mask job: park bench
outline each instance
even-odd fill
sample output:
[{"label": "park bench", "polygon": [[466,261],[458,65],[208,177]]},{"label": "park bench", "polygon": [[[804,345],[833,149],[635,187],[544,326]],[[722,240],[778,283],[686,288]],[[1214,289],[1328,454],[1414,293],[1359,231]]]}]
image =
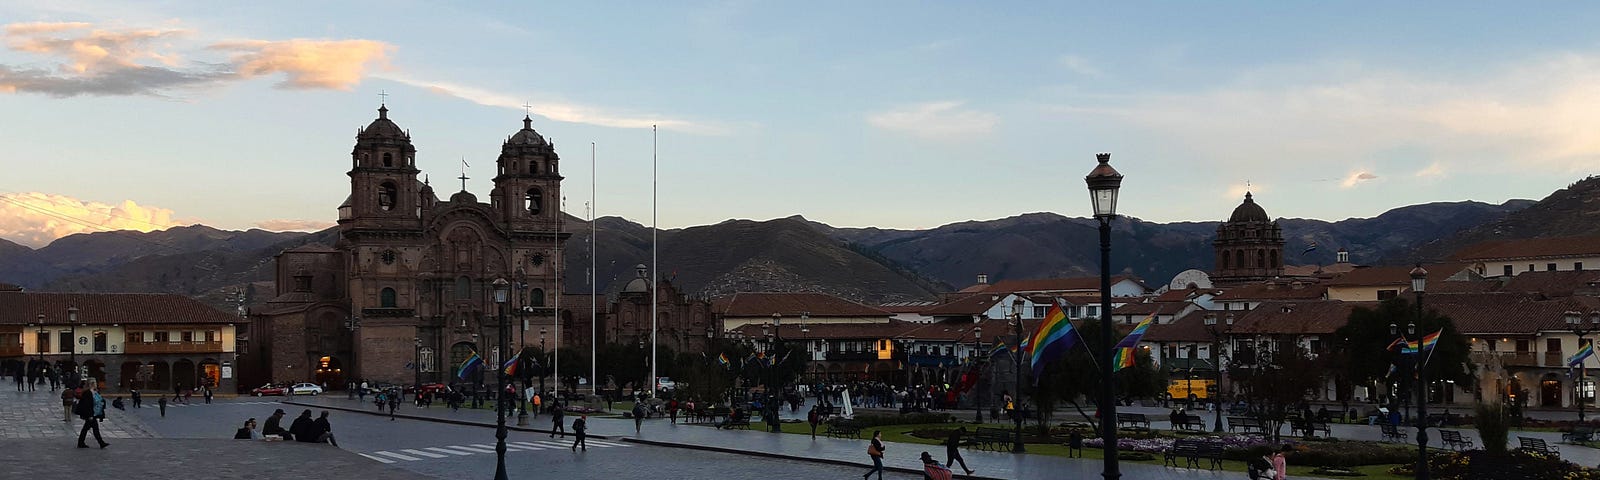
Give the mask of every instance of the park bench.
[{"label": "park bench", "polygon": [[1446,447],[1459,451],[1472,449],[1476,446],[1473,441],[1462,436],[1460,431],[1452,430],[1440,430],[1441,440]]},{"label": "park bench", "polygon": [[1015,442],[1014,432],[1010,430],[984,427],[978,427],[973,434],[971,445],[976,446],[982,450],[989,451],[1002,451],[1009,450]]},{"label": "park bench", "polygon": [[1198,415],[1180,414],[1172,418],[1173,428],[1177,430],[1202,431],[1206,430],[1206,424]]},{"label": "park bench", "polygon": [[[1173,446],[1164,452],[1164,458],[1165,464],[1175,467],[1185,467],[1200,468],[1201,459],[1209,460],[1208,469],[1222,469],[1222,456],[1224,449],[1222,442],[1207,441],[1195,439],[1180,439],[1174,442]],[[1186,462],[1181,466],[1176,462],[1181,458]]]},{"label": "park bench", "polygon": [[817,411],[820,419],[824,420],[841,415],[841,407],[833,406],[827,407],[818,407]]},{"label": "park bench", "polygon": [[1229,431],[1236,432],[1241,430],[1246,433],[1255,432],[1265,434],[1265,427],[1259,419],[1252,417],[1228,417]]},{"label": "park bench", "polygon": [[833,421],[827,423],[824,432],[825,436],[842,439],[846,438],[855,439],[860,439],[861,433],[861,427],[854,422],[844,421]]},{"label": "park bench", "polygon": [[1248,407],[1243,405],[1237,404],[1228,406],[1227,413],[1230,415],[1244,415],[1249,413]]},{"label": "park bench", "polygon": [[726,421],[718,425],[718,429],[731,429],[736,428],[745,429],[749,429],[751,416],[748,414],[743,414],[733,418],[730,418]]},{"label": "park bench", "polygon": [[1116,416],[1117,423],[1119,428],[1126,427],[1132,427],[1144,429],[1148,429],[1150,424],[1149,420],[1144,414],[1134,413],[1118,413]]},{"label": "park bench", "polygon": [[1219,441],[1206,441],[1202,446],[1200,451],[1201,457],[1209,460],[1209,469],[1218,470],[1223,469],[1223,457],[1225,449],[1225,445]]},{"label": "park bench", "polygon": [[1324,437],[1331,438],[1331,430],[1327,422],[1313,420],[1296,420],[1291,422],[1291,434],[1298,432],[1308,438],[1314,437],[1317,432],[1321,432]]},{"label": "park bench", "polygon": [[1383,439],[1387,441],[1403,441],[1408,438],[1408,434],[1395,425],[1386,423],[1380,425]]},{"label": "park bench", "polygon": [[1593,441],[1595,430],[1593,427],[1583,426],[1574,426],[1571,430],[1563,433],[1562,440],[1566,442],[1575,444]]},{"label": "park bench", "polygon": [[1519,450],[1560,458],[1560,451],[1554,446],[1549,445],[1544,439],[1518,436],[1519,445]]}]

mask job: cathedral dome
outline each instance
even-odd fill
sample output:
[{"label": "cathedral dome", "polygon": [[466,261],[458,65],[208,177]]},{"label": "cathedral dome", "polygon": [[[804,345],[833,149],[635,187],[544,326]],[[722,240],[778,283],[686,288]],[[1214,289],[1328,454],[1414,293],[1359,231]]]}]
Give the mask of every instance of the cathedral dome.
[{"label": "cathedral dome", "polygon": [[648,293],[650,290],[649,286],[650,284],[647,274],[648,269],[645,265],[641,264],[636,265],[636,278],[628,282],[622,290],[623,293]]},{"label": "cathedral dome", "polygon": [[506,144],[519,144],[546,145],[547,143],[544,137],[531,128],[531,117],[525,116],[523,121],[524,125],[522,129],[517,132],[507,140]]},{"label": "cathedral dome", "polygon": [[362,140],[391,139],[404,139],[408,137],[405,131],[387,117],[387,110],[386,106],[380,106],[379,113],[379,117],[373,121],[365,128],[361,132],[358,138]]},{"label": "cathedral dome", "polygon": [[1250,221],[1271,222],[1271,218],[1267,214],[1262,207],[1253,201],[1252,193],[1247,192],[1244,199],[1243,203],[1234,210],[1228,221],[1230,222],[1246,222]]}]

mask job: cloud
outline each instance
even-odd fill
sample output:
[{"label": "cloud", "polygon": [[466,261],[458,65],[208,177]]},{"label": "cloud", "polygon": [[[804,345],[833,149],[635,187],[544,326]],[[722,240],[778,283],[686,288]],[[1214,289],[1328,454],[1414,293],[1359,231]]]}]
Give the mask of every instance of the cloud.
[{"label": "cloud", "polygon": [[1424,178],[1438,177],[1444,175],[1445,171],[1441,163],[1435,161],[1428,166],[1414,173],[1414,176]]},{"label": "cloud", "polygon": [[1350,173],[1341,183],[1341,187],[1347,189],[1352,188],[1362,183],[1378,179],[1379,177],[1375,174],[1363,170],[1359,170]]},{"label": "cloud", "polygon": [[611,112],[599,107],[563,102],[531,102],[506,94],[477,87],[446,82],[418,79],[396,74],[382,75],[383,78],[424,89],[435,94],[463,99],[480,105],[520,110],[524,109],[524,104],[530,105],[533,113],[551,120],[619,128],[649,128],[653,125],[661,129],[708,135],[722,135],[728,133],[728,129],[721,126],[651,114],[634,114]]},{"label": "cloud", "polygon": [[[217,43],[203,49],[191,39],[195,32],[179,29],[100,28],[84,21],[55,23],[17,23],[5,25],[0,34],[10,50],[37,55],[50,62],[50,68],[0,64],[0,93],[35,93],[58,97],[86,95],[134,95],[167,96],[178,90],[213,86],[273,74],[286,75],[279,87],[348,89],[358,83],[371,64],[385,65],[389,45],[371,40],[241,40]],[[206,61],[206,51],[228,52],[229,59]]]},{"label": "cloud", "polygon": [[1062,56],[1058,59],[1058,63],[1069,70],[1084,76],[1097,77],[1101,76],[1105,73],[1095,66],[1086,58],[1078,55],[1067,54]]},{"label": "cloud", "polygon": [[960,108],[965,102],[955,101],[939,101],[902,106],[885,112],[869,114],[866,119],[870,125],[883,129],[930,139],[968,138],[985,135],[991,132],[999,122],[999,116],[992,113]]},{"label": "cloud", "polygon": [[81,200],[68,196],[36,192],[20,193],[0,193],[0,238],[36,248],[44,246],[54,240],[71,234],[116,230],[155,231],[198,222],[174,220],[174,210],[138,204],[131,200],[125,200],[117,204],[110,204]]},{"label": "cloud", "polygon": [[314,232],[334,226],[335,222],[320,220],[286,219],[273,219],[255,223],[255,226],[262,229],[272,231],[299,231]]}]

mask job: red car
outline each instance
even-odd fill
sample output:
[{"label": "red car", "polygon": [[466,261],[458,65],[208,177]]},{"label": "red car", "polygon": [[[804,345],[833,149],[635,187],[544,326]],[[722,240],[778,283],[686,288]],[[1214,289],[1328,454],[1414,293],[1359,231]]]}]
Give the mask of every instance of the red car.
[{"label": "red car", "polygon": [[[441,383],[429,383],[427,384],[422,384],[420,388],[421,393],[425,394],[428,393],[436,393],[441,392],[446,389],[446,385]],[[413,386],[405,386],[405,392],[409,394],[417,393],[418,388]]]},{"label": "red car", "polygon": [[251,391],[252,395],[259,397],[265,395],[275,395],[279,396],[286,395],[288,387],[283,385],[266,384]]}]

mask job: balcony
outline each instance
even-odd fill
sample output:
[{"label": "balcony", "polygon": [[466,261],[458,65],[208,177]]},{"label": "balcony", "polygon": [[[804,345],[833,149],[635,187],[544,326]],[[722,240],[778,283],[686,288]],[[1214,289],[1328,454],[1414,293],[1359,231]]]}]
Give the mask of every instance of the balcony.
[{"label": "balcony", "polygon": [[1477,351],[1469,353],[1469,358],[1475,363],[1481,365],[1492,360],[1498,361],[1503,367],[1536,367],[1540,366],[1533,352],[1493,352]]},{"label": "balcony", "polygon": [[0,345],[0,357],[7,357],[22,356],[24,355],[23,346],[20,344],[9,344],[5,345]]},{"label": "balcony", "polygon": [[948,367],[960,364],[960,359],[953,355],[915,354],[911,354],[908,359],[907,364],[928,367]]},{"label": "balcony", "polygon": [[222,342],[140,342],[136,343],[132,342],[124,344],[124,354],[162,354],[185,353],[219,353],[223,352]]},{"label": "balcony", "polygon": [[1566,359],[1561,352],[1544,352],[1544,361],[1543,365],[1547,367],[1566,367]]},{"label": "balcony", "polygon": [[874,351],[830,351],[826,353],[826,360],[831,361],[869,361],[878,359],[878,354]]}]

